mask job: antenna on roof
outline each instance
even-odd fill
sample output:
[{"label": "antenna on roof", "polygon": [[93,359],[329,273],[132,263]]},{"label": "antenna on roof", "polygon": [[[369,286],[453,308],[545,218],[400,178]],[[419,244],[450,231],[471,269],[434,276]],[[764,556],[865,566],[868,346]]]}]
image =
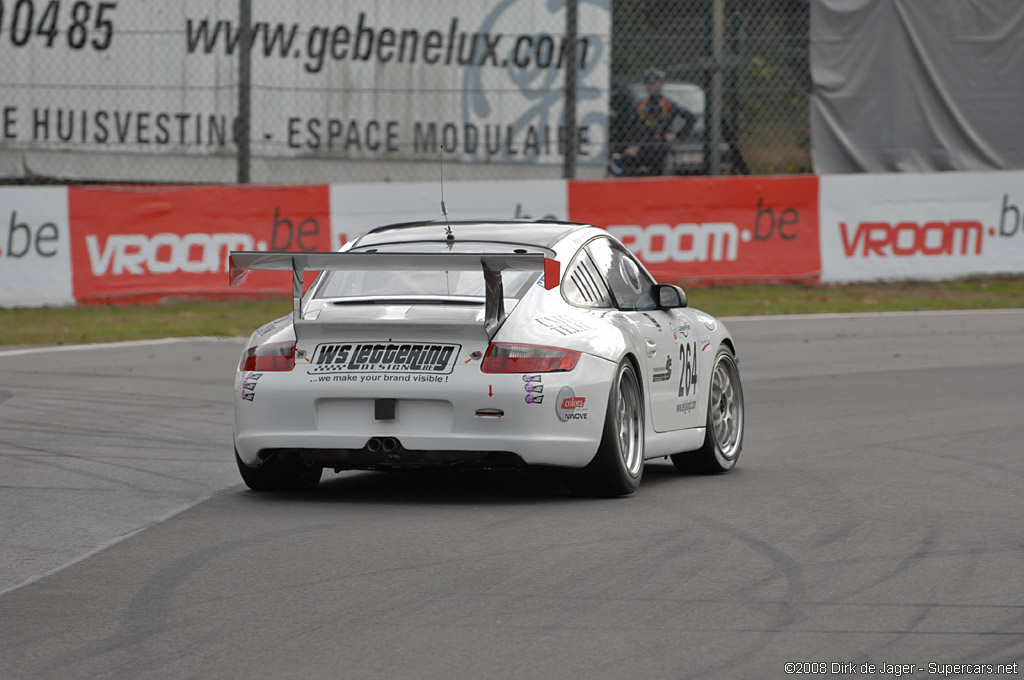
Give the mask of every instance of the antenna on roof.
[{"label": "antenna on roof", "polygon": [[445,150],[442,142],[440,149],[440,175],[441,197],[441,207],[442,213],[446,221],[446,239],[449,243],[453,242],[455,238],[448,219],[448,212],[445,204],[444,197],[443,172],[443,154]]}]

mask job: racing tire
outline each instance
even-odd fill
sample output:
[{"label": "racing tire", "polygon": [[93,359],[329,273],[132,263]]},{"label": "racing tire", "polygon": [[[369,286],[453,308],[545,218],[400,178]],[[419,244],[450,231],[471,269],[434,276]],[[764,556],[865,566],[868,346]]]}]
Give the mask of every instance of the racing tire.
[{"label": "racing tire", "polygon": [[565,480],[569,491],[575,496],[598,497],[613,497],[631,494],[637,489],[642,478],[644,467],[644,415],[643,400],[635,370],[629,360],[624,360],[617,369],[610,392],[601,442],[594,459],[585,468],[566,471]]},{"label": "racing tire", "polygon": [[679,472],[705,474],[720,474],[728,472],[734,468],[741,453],[745,422],[743,391],[737,363],[733,354],[728,348],[723,346],[719,349],[714,362],[709,385],[709,399],[705,438],[702,446],[699,450],[673,454],[671,460]]},{"label": "racing tire", "polygon": [[264,466],[258,468],[250,467],[241,461],[236,450],[235,457],[240,475],[248,488],[254,491],[312,491],[318,486],[324,469],[318,466],[312,467],[282,465],[269,460]]}]

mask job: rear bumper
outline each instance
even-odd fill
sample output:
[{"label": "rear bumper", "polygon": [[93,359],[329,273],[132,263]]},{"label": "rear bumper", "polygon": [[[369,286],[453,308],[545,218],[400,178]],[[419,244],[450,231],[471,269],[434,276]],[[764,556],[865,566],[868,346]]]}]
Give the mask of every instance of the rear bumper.
[{"label": "rear bumper", "polygon": [[[241,373],[236,380],[234,438],[239,457],[246,465],[257,466],[274,455],[293,456],[326,467],[369,469],[463,464],[484,467],[516,467],[517,463],[576,468],[588,465],[599,447],[615,363],[584,354],[572,372],[533,375],[481,373],[478,362],[461,365],[441,382],[421,382],[409,380],[313,381],[300,369],[285,373],[265,372],[254,382]],[[375,419],[377,399],[395,399],[395,418],[384,420]],[[396,443],[389,452],[380,443],[386,438]],[[242,384],[255,385],[243,399]],[[573,402],[562,403],[571,393]]]},{"label": "rear bumper", "polygon": [[[524,461],[515,453],[494,451],[487,452],[471,451],[440,450],[422,451],[405,449],[396,438],[374,438],[363,449],[262,449],[259,453],[260,458],[267,461],[279,461],[291,466],[305,465],[344,470],[378,470],[456,468],[492,470],[518,470],[525,466]],[[392,442],[392,446],[378,444],[382,441]]]}]

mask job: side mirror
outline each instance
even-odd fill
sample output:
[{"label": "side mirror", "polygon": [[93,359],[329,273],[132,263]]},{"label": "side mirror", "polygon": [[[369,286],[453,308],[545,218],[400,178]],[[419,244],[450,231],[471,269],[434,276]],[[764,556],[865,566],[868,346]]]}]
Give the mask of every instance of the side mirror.
[{"label": "side mirror", "polygon": [[678,286],[667,284],[656,284],[653,291],[658,305],[658,309],[662,309],[683,308],[687,307],[687,300],[685,292]]}]

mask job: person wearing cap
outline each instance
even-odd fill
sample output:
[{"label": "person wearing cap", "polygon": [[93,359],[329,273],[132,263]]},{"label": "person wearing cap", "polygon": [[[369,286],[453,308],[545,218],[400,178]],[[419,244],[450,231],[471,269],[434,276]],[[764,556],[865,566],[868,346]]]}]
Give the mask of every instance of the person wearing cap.
[{"label": "person wearing cap", "polygon": [[653,175],[672,174],[673,164],[671,145],[678,135],[673,132],[677,118],[683,122],[680,134],[685,137],[694,126],[695,116],[683,107],[660,93],[666,76],[663,71],[651,68],[644,73],[644,81],[648,96],[636,104],[636,129],[632,143],[623,151],[622,163],[633,171],[626,170],[627,174],[644,174]]}]

